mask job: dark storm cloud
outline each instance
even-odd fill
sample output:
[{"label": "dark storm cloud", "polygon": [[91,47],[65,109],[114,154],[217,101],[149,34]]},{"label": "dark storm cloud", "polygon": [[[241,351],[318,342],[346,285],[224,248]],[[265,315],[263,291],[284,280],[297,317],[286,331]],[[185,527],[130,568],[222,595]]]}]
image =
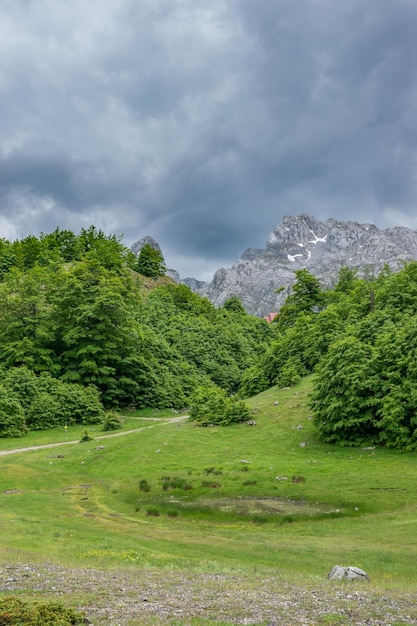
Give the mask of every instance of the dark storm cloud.
[{"label": "dark storm cloud", "polygon": [[343,3],[332,0],[147,0],[98,0],[57,3],[52,0],[5,0],[0,6],[0,235],[10,237],[63,227],[76,229],[92,223],[112,233],[123,234],[129,244],[148,233],[158,240],[169,263],[185,275],[208,275],[221,265],[232,263],[247,247],[263,246],[269,232],[285,214],[311,213],[316,216],[374,222],[383,227],[400,224],[416,227],[416,111],[417,4],[412,0],[352,0]]}]

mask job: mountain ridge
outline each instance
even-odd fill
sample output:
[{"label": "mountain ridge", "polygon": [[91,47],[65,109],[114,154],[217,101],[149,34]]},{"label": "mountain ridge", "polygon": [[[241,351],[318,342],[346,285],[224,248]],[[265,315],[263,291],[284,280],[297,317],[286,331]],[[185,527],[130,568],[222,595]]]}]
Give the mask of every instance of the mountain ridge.
[{"label": "mountain ridge", "polygon": [[248,248],[231,267],[217,270],[211,282],[205,283],[192,278],[180,279],[177,272],[174,279],[187,285],[198,294],[209,299],[215,306],[220,306],[231,296],[238,296],[248,313],[258,316],[265,316],[272,311],[278,311],[287,297],[296,278],[295,271],[305,268],[317,277],[325,288],[330,288],[336,283],[340,268],[346,266],[357,270],[359,276],[376,276],[386,264],[395,272],[406,263],[417,259],[417,231],[406,227],[398,226],[382,230],[373,224],[350,221],[340,221],[332,218],[322,221],[308,214],[294,216],[286,215],[270,232],[264,248]]}]

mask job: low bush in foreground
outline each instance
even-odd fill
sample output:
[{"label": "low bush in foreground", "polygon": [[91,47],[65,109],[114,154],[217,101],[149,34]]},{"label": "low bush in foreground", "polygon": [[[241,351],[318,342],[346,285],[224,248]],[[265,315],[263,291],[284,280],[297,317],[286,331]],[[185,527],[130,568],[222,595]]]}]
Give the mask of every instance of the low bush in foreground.
[{"label": "low bush in foreground", "polygon": [[73,626],[88,623],[82,614],[55,602],[45,603],[37,603],[31,604],[13,596],[10,596],[0,599],[0,626]]},{"label": "low bush in foreground", "polygon": [[191,397],[190,404],[190,418],[200,425],[220,425],[225,426],[234,423],[242,422],[250,418],[250,414],[247,405],[241,400],[232,396],[228,396],[226,391],[218,387],[213,386],[211,387],[199,387]]}]

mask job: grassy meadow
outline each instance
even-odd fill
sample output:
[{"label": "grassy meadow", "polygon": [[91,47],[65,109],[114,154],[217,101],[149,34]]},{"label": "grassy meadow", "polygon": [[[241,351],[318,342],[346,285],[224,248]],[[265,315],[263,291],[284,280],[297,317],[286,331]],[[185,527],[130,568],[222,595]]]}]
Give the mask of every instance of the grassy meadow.
[{"label": "grassy meadow", "polygon": [[200,572],[273,573],[288,580],[323,581],[334,564],[362,566],[379,588],[411,592],[417,586],[417,509],[416,492],[417,454],[381,449],[339,448],[318,442],[307,402],[312,378],[307,378],[291,389],[272,388],[248,401],[256,424],[201,428],[186,420],[173,422],[174,412],[138,412],[124,416],[123,430],[142,429],[124,436],[109,437],[97,427],[88,429],[93,441],[79,443],[85,427],[30,433],[26,438],[0,440],[0,451],[61,442],[57,447],[0,456],[0,563],[50,562],[72,566],[111,568],[165,568]]}]

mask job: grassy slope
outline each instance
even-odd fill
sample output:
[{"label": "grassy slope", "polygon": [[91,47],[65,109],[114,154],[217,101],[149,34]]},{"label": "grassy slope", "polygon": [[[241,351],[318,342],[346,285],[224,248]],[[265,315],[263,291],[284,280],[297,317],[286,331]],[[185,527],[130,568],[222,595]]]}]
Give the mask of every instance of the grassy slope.
[{"label": "grassy slope", "polygon": [[[0,561],[46,561],[93,566],[147,566],[184,568],[202,571],[270,572],[282,570],[289,581],[300,574],[312,581],[324,578],[334,563],[364,567],[381,587],[412,590],[417,583],[416,556],[417,521],[415,495],[416,454],[405,454],[383,449],[365,450],[337,448],[318,442],[309,413],[307,395],[312,381],[308,378],[292,390],[272,389],[250,400],[257,426],[238,425],[225,428],[198,428],[190,422],[171,424],[116,438],[0,457],[0,524],[2,531]],[[33,434],[29,438],[0,441],[1,450],[66,439],[61,431]],[[163,479],[181,478],[194,488],[163,491]],[[142,427],[145,422],[129,417],[124,428]],[[144,478],[151,486],[150,492],[139,492],[138,484]],[[291,482],[294,476],[301,477],[300,482]]]}]

